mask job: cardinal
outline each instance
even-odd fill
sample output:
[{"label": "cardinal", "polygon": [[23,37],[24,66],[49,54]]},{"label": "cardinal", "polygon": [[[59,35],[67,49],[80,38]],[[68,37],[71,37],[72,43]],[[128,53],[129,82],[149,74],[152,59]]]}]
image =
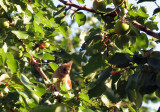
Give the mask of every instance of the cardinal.
[{"label": "cardinal", "polygon": [[61,81],[63,85],[65,83],[67,91],[68,90],[72,89],[72,85],[70,77],[70,72],[72,64],[72,61],[67,62],[69,63],[65,63],[60,66],[59,67],[54,73],[52,76],[54,78],[58,78],[58,80],[54,85],[54,86],[58,92],[59,91],[61,90],[60,87],[60,83]]}]

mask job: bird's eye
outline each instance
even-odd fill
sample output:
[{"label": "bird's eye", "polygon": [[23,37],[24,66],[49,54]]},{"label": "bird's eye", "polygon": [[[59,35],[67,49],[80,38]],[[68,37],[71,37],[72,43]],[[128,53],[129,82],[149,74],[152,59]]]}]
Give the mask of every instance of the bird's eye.
[{"label": "bird's eye", "polygon": [[68,70],[65,68],[63,68],[63,71],[66,72]]}]

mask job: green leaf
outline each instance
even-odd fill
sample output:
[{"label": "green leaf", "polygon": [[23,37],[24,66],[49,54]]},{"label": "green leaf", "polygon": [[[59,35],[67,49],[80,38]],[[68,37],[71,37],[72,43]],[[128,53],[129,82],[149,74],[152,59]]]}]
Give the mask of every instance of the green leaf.
[{"label": "green leaf", "polygon": [[18,68],[18,64],[16,60],[14,58],[12,54],[8,53],[7,54],[7,61],[6,62],[8,66],[12,73],[16,73]]},{"label": "green leaf", "polygon": [[145,13],[142,7],[140,7],[140,8],[137,12],[138,15],[145,18],[149,17],[148,13],[147,15],[146,12]]},{"label": "green leaf", "polygon": [[89,109],[84,109],[83,112],[95,112],[93,110]]},{"label": "green leaf", "polygon": [[19,39],[28,39],[28,35],[27,32],[23,31],[11,31],[12,33],[16,35]]},{"label": "green leaf", "polygon": [[139,83],[139,80],[138,79],[142,80],[141,79],[140,74],[141,73],[137,72],[136,73],[132,75],[128,78],[128,82],[125,89],[126,89],[126,92],[130,92],[130,90],[134,90]]},{"label": "green leaf", "polygon": [[35,0],[35,4],[38,6],[43,6],[43,4],[44,0]]},{"label": "green leaf", "polygon": [[0,50],[0,54],[2,57],[3,65],[5,63],[7,56],[7,55],[2,47]]},{"label": "green leaf", "polygon": [[136,36],[136,41],[134,45],[133,46],[133,50],[136,51],[134,50],[139,51],[141,49],[147,50],[146,49],[148,46],[149,40],[148,42],[148,37],[145,35],[147,34],[141,33],[141,35]]},{"label": "green leaf", "polygon": [[137,108],[140,108],[142,104],[143,98],[139,91],[136,91],[136,101],[135,101]]},{"label": "green leaf", "polygon": [[128,99],[132,102],[134,102],[136,99],[135,95],[136,97],[136,91],[134,90],[130,90],[128,93]]},{"label": "green leaf", "polygon": [[0,0],[0,6],[6,11],[4,12],[8,12],[7,6],[5,5],[3,0]]},{"label": "green leaf", "polygon": [[123,80],[119,80],[117,84],[117,92],[120,96],[121,98],[125,98],[126,97],[126,93],[125,88],[127,84],[127,81]]},{"label": "green leaf", "polygon": [[144,57],[140,54],[137,54],[133,55],[133,62],[138,63],[136,64],[142,65],[146,63],[148,58]]},{"label": "green leaf", "polygon": [[[39,97],[36,95],[32,89],[28,88],[26,88],[26,86],[24,91],[19,91],[19,93],[22,97],[26,98],[24,100],[24,102],[28,103],[25,105],[27,105],[31,108],[38,106],[39,101]],[[24,86],[25,86],[25,85],[24,84]]]},{"label": "green leaf", "polygon": [[157,30],[158,31],[159,30],[158,25],[157,27],[158,22],[147,21],[149,22],[145,23],[146,27],[147,27],[151,30]]},{"label": "green leaf", "polygon": [[[12,2],[16,5],[14,6],[19,6],[22,10],[26,10],[26,5],[27,7],[26,3],[23,2],[19,0],[15,0]],[[18,9],[17,8],[17,10],[18,10]]]},{"label": "green leaf", "polygon": [[112,84],[116,83],[121,76],[121,74],[119,73],[115,74],[117,75],[112,75],[112,79],[111,77],[112,81]]},{"label": "green leaf", "polygon": [[44,34],[44,33],[42,25],[39,24],[39,25],[36,23],[34,23],[34,26],[35,30],[34,28],[35,32],[38,32],[42,34],[43,36]]},{"label": "green leaf", "polygon": [[88,91],[88,96],[89,94],[90,98],[95,97],[97,97],[101,95],[105,92],[106,88],[106,86],[104,82],[102,82],[98,84],[94,87]]},{"label": "green leaf", "polygon": [[160,8],[156,8],[153,12],[153,16],[154,15],[160,12]]},{"label": "green leaf", "polygon": [[55,56],[62,57],[66,59],[70,59],[71,55],[63,49],[59,49],[58,51],[54,51],[53,53]]},{"label": "green leaf", "polygon": [[78,53],[73,53],[71,56],[73,61],[74,61],[75,64],[80,65],[81,65],[81,61],[83,60],[82,57],[82,53],[76,54]]},{"label": "green leaf", "polygon": [[67,110],[67,106],[63,104],[55,104],[53,105],[41,105],[37,107],[32,109],[31,112],[69,112]]},{"label": "green leaf", "polygon": [[52,63],[50,62],[49,64],[50,66],[54,71],[57,70],[58,66],[59,67],[56,63]]},{"label": "green leaf", "polygon": [[88,95],[84,93],[80,93],[79,98],[80,98],[85,101],[91,104],[92,104],[92,101],[90,100]]},{"label": "green leaf", "polygon": [[54,60],[55,58],[55,57],[48,53],[45,53],[43,56],[43,60]]},{"label": "green leaf", "polygon": [[89,60],[89,61],[83,68],[84,74],[85,76],[96,71],[97,70],[103,68],[105,64],[104,59],[104,57],[103,56],[99,54],[99,55],[92,56]]},{"label": "green leaf", "polygon": [[84,13],[82,12],[78,12],[76,13],[75,14],[75,19],[79,26],[80,28],[80,26],[85,24],[86,20],[86,17]]},{"label": "green leaf", "polygon": [[114,93],[114,91],[110,88],[106,87],[105,95],[112,103],[116,103],[118,100],[118,95]]},{"label": "green leaf", "polygon": [[97,84],[101,82],[105,82],[107,78],[108,79],[110,76],[110,72],[112,71],[112,67],[110,65],[106,70],[100,73],[100,77],[97,79],[95,84]]},{"label": "green leaf", "polygon": [[[32,24],[32,21],[31,23],[33,16],[32,18],[32,13],[31,12],[27,10],[26,12],[25,10],[24,19],[23,17],[24,24]],[[27,6],[29,7],[28,4]],[[30,10],[32,10],[31,8]]]},{"label": "green leaf", "polygon": [[84,4],[85,0],[77,0],[79,3]]},{"label": "green leaf", "polygon": [[68,27],[67,29],[68,24],[65,22],[64,22],[58,26],[58,30],[61,32],[64,37],[66,37],[68,33],[67,34],[68,30]]},{"label": "green leaf", "polygon": [[149,66],[150,65],[155,69],[159,70],[160,68],[160,58],[158,57],[152,57],[154,58],[149,58],[148,61]]},{"label": "green leaf", "polygon": [[41,97],[46,91],[45,85],[41,84],[38,84],[38,86],[35,86],[34,89],[34,93],[39,97]]},{"label": "green leaf", "polygon": [[19,13],[23,13],[23,11],[20,6],[21,5],[16,5],[17,11]]},{"label": "green leaf", "polygon": [[67,97],[68,98],[69,98],[69,94],[66,94],[68,90],[66,87],[66,83],[60,83],[60,87],[63,94],[64,93]]},{"label": "green leaf", "polygon": [[31,88],[29,87],[34,87],[34,84],[31,82],[29,80],[25,75],[21,74],[21,81],[25,86]]},{"label": "green leaf", "polygon": [[115,54],[110,58],[109,63],[110,63],[114,65],[120,65],[124,64],[129,63],[132,59],[129,54],[121,53],[117,53]]},{"label": "green leaf", "polygon": [[34,16],[34,20],[33,23],[39,25],[41,22],[41,18],[43,18],[43,15],[40,13],[39,13]]},{"label": "green leaf", "polygon": [[128,48],[129,44],[129,37],[125,35],[117,38],[116,38],[115,42],[116,46],[120,48],[120,49],[127,48]]},{"label": "green leaf", "polygon": [[148,2],[157,1],[155,0],[140,0],[136,3]]},{"label": "green leaf", "polygon": [[58,5],[57,8],[57,12],[53,12],[53,16],[59,15],[59,14],[64,12],[66,7],[66,5],[62,6],[63,5]]}]

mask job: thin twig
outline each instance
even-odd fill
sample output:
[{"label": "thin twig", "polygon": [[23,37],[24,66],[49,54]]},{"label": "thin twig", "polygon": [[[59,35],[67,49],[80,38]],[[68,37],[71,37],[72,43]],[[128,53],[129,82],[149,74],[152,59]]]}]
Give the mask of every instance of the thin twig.
[{"label": "thin twig", "polygon": [[18,40],[24,49],[23,53],[24,52],[25,52],[29,54],[32,58],[30,59],[30,63],[33,67],[34,65],[34,67],[39,73],[46,81],[50,82],[46,75],[45,74],[42,69],[42,66],[39,66],[39,63],[37,62],[36,61],[31,54],[32,53],[27,52],[27,49],[22,39],[20,39],[16,37],[14,38],[17,40]]},{"label": "thin twig", "polygon": [[152,36],[158,39],[160,39],[158,35],[159,34],[152,31],[148,28],[143,26],[135,20],[133,20],[132,23],[134,25],[139,29],[147,33],[147,34]]},{"label": "thin twig", "polygon": [[[80,6],[75,4],[71,2],[68,2],[64,0],[58,0],[61,2],[66,5],[74,7],[78,9],[79,10],[83,10],[87,11],[98,14],[103,14],[105,13],[98,12],[97,13],[94,9],[86,7],[87,6]],[[117,16],[117,12],[119,12],[119,9],[115,10],[115,11],[105,15],[105,16],[109,16],[113,17]]]},{"label": "thin twig", "polygon": [[46,75],[45,74],[42,69],[42,66],[39,66],[39,65],[36,60],[32,57],[30,60],[31,65],[35,68],[46,81],[50,82]]},{"label": "thin twig", "polygon": [[160,9],[160,6],[158,5],[156,1],[154,2]]},{"label": "thin twig", "polygon": [[61,2],[66,5],[68,5],[79,9],[80,10],[85,10],[90,12],[97,13],[96,11],[90,8],[88,8],[84,6],[83,7],[75,4],[71,2],[69,2],[62,0],[58,0]]},{"label": "thin twig", "polygon": [[[158,33],[156,33],[152,31],[148,28],[143,26],[139,23],[137,21],[133,20],[132,23],[133,25],[137,26],[137,28],[145,32],[149,35],[154,37],[158,39],[160,39],[158,36]],[[68,5],[74,7],[79,9],[77,10],[85,10],[93,13],[100,14],[104,14],[102,13],[96,12],[96,11],[90,8],[88,8],[84,6],[83,7],[75,4],[71,2],[69,2],[62,0],[58,0],[61,2],[66,5]],[[115,10],[115,11],[108,14],[105,16],[109,16],[114,17],[118,15],[116,14],[117,10]],[[158,5],[157,2],[156,4]]]},{"label": "thin twig", "polygon": [[15,36],[14,38],[19,41],[22,46],[24,50],[23,52],[27,52],[28,53],[25,45],[23,41],[21,40],[23,39],[20,39]]}]

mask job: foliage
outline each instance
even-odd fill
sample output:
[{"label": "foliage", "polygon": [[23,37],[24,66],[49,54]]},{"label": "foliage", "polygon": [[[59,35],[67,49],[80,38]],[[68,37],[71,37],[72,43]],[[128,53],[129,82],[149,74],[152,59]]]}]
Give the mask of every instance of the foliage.
[{"label": "foliage", "polygon": [[[151,42],[159,43],[160,33],[152,32],[159,29],[155,20],[159,16],[160,18],[160,8],[158,7],[153,11],[153,15],[150,17],[143,6],[137,7],[136,5],[130,4],[125,0],[121,6],[114,6],[111,0],[107,0],[107,4],[106,9],[101,12],[97,12],[84,6],[85,0],[76,0],[80,3],[77,5],[72,2],[62,0],[58,0],[62,3],[55,7],[53,0],[0,0],[0,18],[6,18],[9,22],[9,28],[0,28],[0,111],[3,112],[52,112],[50,111],[58,112],[79,111],[77,112],[112,111],[123,111],[127,109],[133,112],[138,111],[141,107],[143,101],[147,103],[149,99],[154,103],[160,100],[160,51],[154,51],[153,45],[150,45]],[[69,61],[70,60],[74,61],[70,75],[72,80],[73,89],[68,92],[62,85],[62,90],[58,96],[53,89],[54,81],[52,81],[52,74],[58,67],[61,64]],[[115,24],[118,20],[123,20],[128,24],[133,32],[125,35],[116,34],[114,30]],[[140,0],[136,3],[147,2],[156,2],[156,0]],[[74,28],[75,24],[79,26],[79,30]],[[151,39],[147,38],[151,35]]]}]

